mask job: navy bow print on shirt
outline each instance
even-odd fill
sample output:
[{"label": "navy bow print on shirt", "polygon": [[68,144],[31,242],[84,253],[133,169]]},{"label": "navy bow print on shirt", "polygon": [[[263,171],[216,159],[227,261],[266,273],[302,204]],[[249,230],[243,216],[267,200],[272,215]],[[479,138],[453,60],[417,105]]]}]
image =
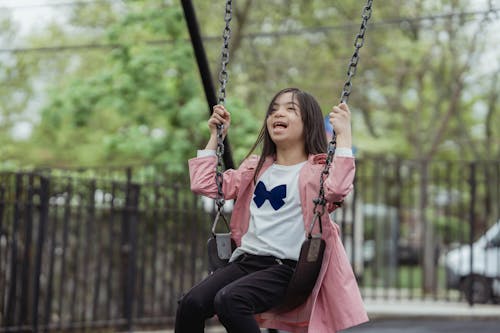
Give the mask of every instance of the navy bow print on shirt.
[{"label": "navy bow print on shirt", "polygon": [[272,207],[276,210],[280,209],[285,203],[283,199],[286,197],[286,185],[281,185],[277,186],[270,191],[267,190],[265,184],[261,181],[259,181],[255,188],[253,200],[259,209],[262,206],[266,200],[270,200],[269,201]]}]

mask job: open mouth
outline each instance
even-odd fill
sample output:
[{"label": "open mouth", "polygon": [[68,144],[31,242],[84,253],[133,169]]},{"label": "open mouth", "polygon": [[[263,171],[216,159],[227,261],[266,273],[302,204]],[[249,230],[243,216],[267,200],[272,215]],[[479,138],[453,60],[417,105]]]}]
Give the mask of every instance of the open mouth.
[{"label": "open mouth", "polygon": [[285,122],[281,122],[279,121],[274,123],[273,122],[273,127],[274,129],[279,128],[287,128],[287,124]]}]

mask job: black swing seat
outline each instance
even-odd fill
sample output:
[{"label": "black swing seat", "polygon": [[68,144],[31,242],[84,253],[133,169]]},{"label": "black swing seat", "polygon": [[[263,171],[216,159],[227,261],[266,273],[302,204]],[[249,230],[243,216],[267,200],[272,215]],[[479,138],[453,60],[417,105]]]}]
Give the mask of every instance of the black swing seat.
[{"label": "black swing seat", "polygon": [[[316,212],[310,227],[307,238],[302,244],[298,260],[287,289],[282,303],[271,311],[279,313],[287,312],[294,309],[304,303],[311,293],[316,283],[322,264],[326,243],[322,236],[322,226],[321,219],[322,211]],[[228,221],[222,212],[220,205],[212,225],[212,234],[207,243],[208,263],[209,272],[213,273],[216,269],[221,268],[227,265],[232,254],[236,247],[235,241],[231,238],[231,234]],[[226,233],[215,233],[216,227],[220,218],[224,221],[225,225],[228,230]],[[313,234],[312,232],[316,221],[319,225],[319,233]],[[323,206],[326,201],[317,199],[314,204]]]},{"label": "black swing seat", "polygon": [[[222,212],[222,207],[223,203],[218,205],[218,210],[212,225],[211,236],[207,242],[208,264],[208,269],[210,273],[213,273],[216,269],[221,268],[227,265],[232,254],[236,247],[235,241],[231,238],[231,234],[228,221]],[[216,227],[218,223],[220,217],[223,220],[228,232],[224,233],[216,233]]]},{"label": "black swing seat", "polygon": [[207,240],[208,264],[208,268],[211,273],[215,271],[216,269],[221,268],[227,265],[231,256],[232,252],[236,249],[236,245],[235,241],[231,237],[231,233],[213,233],[211,237]]},{"label": "black swing seat", "polygon": [[[288,286],[283,302],[271,311],[281,313],[290,311],[303,304],[307,299],[311,293],[315,285],[320,272],[325,249],[326,245],[325,240],[321,238],[321,234],[311,236],[303,242],[297,264]],[[231,233],[213,233],[212,237],[208,240],[207,245],[209,264],[209,271],[213,272],[217,269],[226,266],[232,253],[236,247],[234,240],[230,238]]]},{"label": "black swing seat", "polygon": [[305,240],[302,244],[298,262],[287,289],[283,302],[272,311],[280,313],[291,311],[305,302],[311,293],[315,285],[320,272],[325,248],[326,244],[324,239],[321,238],[321,235],[314,235]]}]

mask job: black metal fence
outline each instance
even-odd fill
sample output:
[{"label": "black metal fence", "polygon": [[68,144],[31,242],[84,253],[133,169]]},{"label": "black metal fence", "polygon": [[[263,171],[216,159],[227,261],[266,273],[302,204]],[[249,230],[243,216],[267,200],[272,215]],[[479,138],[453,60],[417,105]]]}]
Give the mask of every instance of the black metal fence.
[{"label": "black metal fence", "polygon": [[205,274],[205,253],[204,242],[199,240],[208,237],[209,218],[198,206],[198,201],[190,191],[185,177],[168,178],[157,169],[141,179],[134,179],[130,168],[122,175],[100,178],[93,172],[65,175],[42,173],[4,173],[0,175],[0,326],[2,331],[14,331],[100,327],[128,328],[132,325],[167,325],[171,320],[179,293],[193,284]]},{"label": "black metal fence", "polygon": [[[419,299],[479,302],[497,301],[500,296],[500,244],[495,242],[494,236],[490,235],[488,248],[472,245],[500,220],[500,161],[466,162],[430,162],[401,160],[371,159],[357,162],[357,173],[354,193],[343,209],[335,214],[335,219],[343,226],[344,242],[360,284],[364,298],[381,299]],[[460,260],[454,260],[452,252],[459,253]],[[500,229],[496,236],[500,242]]]},{"label": "black metal fence", "polygon": [[[187,176],[169,174],[159,166],[106,173],[94,170],[67,172],[57,171],[0,173],[0,331],[26,331],[106,328],[125,330],[135,327],[165,327],[172,325],[178,295],[206,275],[207,260],[205,247],[212,218],[204,209],[201,200],[190,192]],[[398,299],[424,298],[459,301],[463,299],[463,293],[450,284],[451,271],[444,268],[446,256],[452,248],[472,243],[499,219],[500,179],[500,162],[451,163],[373,159],[358,161],[355,189],[343,208],[333,215],[342,228],[344,243],[365,298]],[[499,279],[490,278],[489,292],[493,294]],[[461,265],[472,265],[472,257]],[[469,282],[470,290],[477,285]],[[500,249],[497,259],[500,268]]]}]

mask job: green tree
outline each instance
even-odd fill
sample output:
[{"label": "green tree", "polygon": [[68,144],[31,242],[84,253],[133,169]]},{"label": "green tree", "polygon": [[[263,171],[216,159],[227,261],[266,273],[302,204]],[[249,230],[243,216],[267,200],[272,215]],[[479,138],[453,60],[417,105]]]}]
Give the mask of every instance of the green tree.
[{"label": "green tree", "polygon": [[[123,10],[127,13],[106,28],[107,44],[116,45],[107,57],[101,57],[99,69],[83,77],[80,71],[74,72],[66,86],[55,86],[48,104],[42,111],[42,119],[33,139],[40,144],[37,148],[37,156],[45,156],[45,163],[55,162],[60,165],[91,164],[119,164],[168,162],[174,171],[184,170],[187,157],[192,156],[196,148],[200,148],[207,137],[206,121],[208,112],[203,96],[190,45],[187,41],[185,24],[179,7],[149,1],[145,3],[129,3]],[[241,119],[241,126],[235,125],[232,132],[244,142],[248,140],[248,133],[256,133],[257,124],[242,111],[235,119]],[[243,154],[239,152],[236,156],[241,158]],[[86,20],[77,19],[80,24]]]},{"label": "green tree", "polygon": [[[24,137],[18,137],[21,127],[28,128],[33,125],[32,116],[29,109],[30,101],[34,94],[32,83],[33,77],[37,75],[32,69],[30,65],[29,59],[13,52],[2,52],[0,56],[0,80],[1,84],[0,95],[0,143],[0,153],[4,161],[10,160],[8,159],[17,153],[18,146],[23,144]],[[0,13],[0,42],[2,45],[15,46],[16,38],[19,28],[15,25],[7,11],[4,11]]]},{"label": "green tree", "polygon": [[[208,116],[179,3],[161,1],[136,1],[132,2],[93,2],[72,7],[67,10],[69,25],[54,23],[28,39],[31,46],[41,48],[48,45],[89,45],[76,51],[62,47],[44,51],[11,54],[19,65],[24,62],[28,75],[22,81],[28,93],[34,82],[41,82],[51,91],[48,103],[31,121],[35,124],[41,118],[31,141],[24,144],[6,145],[11,153],[4,155],[24,162],[58,164],[93,164],[103,162],[125,163],[133,161],[176,161],[190,146],[202,146],[206,136],[204,121]],[[488,71],[478,71],[491,41],[491,19],[480,26],[483,15],[461,14],[471,12],[469,0],[431,2],[420,0],[411,3],[395,1],[374,4],[372,23],[368,29],[350,102],[353,113],[354,135],[359,157],[377,154],[419,159],[448,158],[497,158],[499,154],[497,111],[498,66],[490,65]],[[300,86],[317,96],[326,114],[339,99],[359,23],[363,2],[331,2],[323,0],[269,1],[242,0],[234,3],[229,71],[228,98],[235,119],[229,139],[241,158],[256,134],[237,130],[249,121],[255,131],[271,96],[284,86]],[[224,24],[224,1],[194,1],[215,83],[220,59],[221,35]],[[12,90],[5,92],[2,103],[12,102]],[[188,113],[182,111],[183,107],[197,109]]]},{"label": "green tree", "polygon": [[[495,91],[494,77],[498,76],[498,66],[489,66],[490,73],[477,74],[485,59],[493,32],[494,13],[488,14],[489,20],[484,21],[485,15],[475,13],[469,0],[432,2],[422,0],[411,2],[390,1],[374,4],[371,23],[366,34],[367,41],[362,51],[350,103],[352,111],[356,145],[360,156],[370,154],[385,154],[407,158],[486,158],[485,151],[473,148],[472,142],[489,148],[498,136],[487,118],[495,117],[494,96],[489,93],[489,117],[477,116],[478,102],[485,99],[488,91]],[[296,85],[312,92],[320,100],[325,113],[338,102],[359,24],[364,2],[292,1],[281,0],[265,2],[246,0],[234,4],[231,73],[230,95],[242,96],[253,110],[264,110],[267,102],[274,92],[285,86]],[[196,2],[201,26],[205,36],[216,36],[222,31],[224,2]],[[206,38],[211,61],[217,60],[219,39]],[[489,127],[489,139],[485,140],[485,131],[477,135],[478,126]]]}]

